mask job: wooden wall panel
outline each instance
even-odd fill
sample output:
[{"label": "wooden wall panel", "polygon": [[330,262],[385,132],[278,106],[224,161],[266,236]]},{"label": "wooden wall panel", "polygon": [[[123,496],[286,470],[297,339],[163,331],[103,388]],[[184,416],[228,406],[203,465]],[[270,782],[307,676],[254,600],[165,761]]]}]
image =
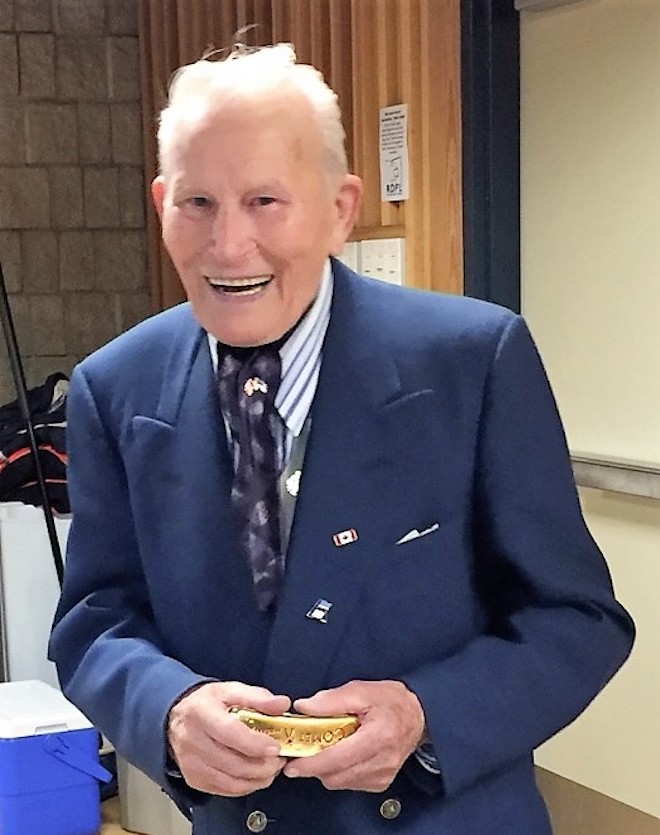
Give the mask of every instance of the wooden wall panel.
[{"label": "wooden wall panel", "polygon": [[242,28],[256,22],[252,16],[252,4],[251,0],[235,0],[235,3],[237,15],[237,28]]},{"label": "wooden wall panel", "polygon": [[[376,12],[374,3],[352,0],[352,54],[354,81],[353,86],[353,137],[355,170],[363,179],[365,187],[358,226],[364,229],[378,229],[381,225],[378,149],[378,116],[379,100],[377,71],[378,40],[374,37],[376,24]],[[357,239],[363,236],[356,234]]]},{"label": "wooden wall panel", "polygon": [[[399,67],[401,52],[396,34],[399,30],[400,4],[395,0],[385,0],[376,4],[376,40],[379,45],[374,73],[377,83],[377,99],[379,107],[402,103],[402,96]],[[394,227],[404,223],[404,205],[380,200],[380,181],[374,184],[373,189],[380,208],[380,226]]]},{"label": "wooden wall panel", "polygon": [[254,4],[253,13],[253,19],[260,22],[259,42],[263,44],[273,43],[271,5],[270,0],[253,0]]},{"label": "wooden wall panel", "polygon": [[421,0],[421,75],[422,201],[421,216],[423,241],[433,241],[433,246],[424,245],[423,275],[432,279],[424,281],[431,289],[438,287],[456,293],[463,292],[462,184],[461,161],[460,57],[456,36],[461,30],[458,4],[444,0],[441,4],[443,13],[438,15],[438,0]]},{"label": "wooden wall panel", "polygon": [[[140,64],[144,144],[145,152],[145,182],[149,184],[157,172],[157,155],[155,137],[157,126],[157,115],[166,103],[168,81],[173,71],[179,64],[179,49],[177,31],[177,15],[176,0],[162,0],[158,3],[140,2]],[[147,226],[150,280],[152,306],[155,311],[170,306],[181,300],[183,294],[175,271],[160,239],[160,224],[149,199],[147,206]]]},{"label": "wooden wall panel", "polygon": [[316,66],[329,67],[330,62],[329,57],[329,8],[327,3],[322,0],[310,0],[309,5],[309,10],[310,14],[309,21],[311,40],[311,63]]},{"label": "wooden wall panel", "polygon": [[424,236],[422,192],[424,187],[423,180],[426,173],[423,168],[422,145],[422,112],[427,103],[423,102],[421,96],[421,63],[420,56],[421,26],[420,6],[419,2],[406,5],[401,16],[399,38],[401,59],[400,64],[402,102],[408,104],[409,187],[411,196],[405,203],[406,273],[407,283],[424,288],[431,287],[432,276],[424,274],[424,249],[432,243]]},{"label": "wooden wall panel", "polygon": [[[406,237],[407,283],[424,288],[463,292],[460,106],[460,0],[222,0],[141,0],[140,39],[147,179],[155,174],[154,128],[156,115],[166,101],[166,89],[172,73],[179,65],[196,60],[211,48],[229,48],[236,30],[254,23],[259,25],[239,38],[250,45],[284,41],[293,43],[300,61],[312,63],[320,69],[339,96],[347,135],[347,147],[351,168],[365,180],[365,199],[353,238]],[[407,102],[409,116],[410,200],[395,204],[380,201],[379,140],[379,108]],[[155,308],[167,306],[184,297],[167,258],[155,238],[158,228],[153,215],[149,218],[150,250]]]},{"label": "wooden wall panel", "polygon": [[271,0],[271,14],[272,24],[273,42],[281,42],[286,41],[291,30],[290,17],[290,4],[289,0]]},{"label": "wooden wall panel", "polygon": [[312,39],[310,6],[311,6],[310,0],[290,0],[291,10],[289,17],[289,37],[285,39],[294,45],[300,63],[313,63]]},{"label": "wooden wall panel", "polygon": [[212,19],[214,27],[212,32],[216,39],[216,48],[221,49],[229,45],[227,42],[231,33],[235,32],[239,27],[237,20],[237,12],[235,6],[230,2],[214,3],[214,0],[210,0],[211,4],[216,6]]},{"label": "wooden wall panel", "polygon": [[340,106],[342,111],[343,121],[347,139],[347,153],[350,169],[355,171],[354,154],[354,118],[353,97],[354,69],[352,57],[352,25],[351,0],[329,0],[329,41],[330,39],[328,74],[332,86],[338,96]]}]

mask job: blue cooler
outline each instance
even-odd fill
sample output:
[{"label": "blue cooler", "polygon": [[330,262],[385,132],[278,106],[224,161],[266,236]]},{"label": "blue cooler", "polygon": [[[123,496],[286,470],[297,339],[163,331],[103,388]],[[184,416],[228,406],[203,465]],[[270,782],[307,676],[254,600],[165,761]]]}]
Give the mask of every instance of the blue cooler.
[{"label": "blue cooler", "polygon": [[112,775],[100,765],[98,753],[98,734],[86,717],[65,698],[60,691],[41,681],[0,682],[0,834],[9,835],[96,835],[100,827],[100,797],[98,781],[108,782]]}]

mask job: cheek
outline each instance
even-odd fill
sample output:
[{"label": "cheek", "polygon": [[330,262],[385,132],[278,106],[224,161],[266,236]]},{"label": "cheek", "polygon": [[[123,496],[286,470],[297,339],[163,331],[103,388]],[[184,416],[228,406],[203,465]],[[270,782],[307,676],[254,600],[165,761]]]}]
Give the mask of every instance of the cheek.
[{"label": "cheek", "polygon": [[175,265],[184,264],[203,250],[206,241],[208,237],[207,231],[202,223],[191,224],[179,221],[164,221],[162,234],[163,242]]},{"label": "cheek", "polygon": [[274,242],[272,248],[262,247],[260,251],[261,258],[274,273],[281,275],[280,290],[286,297],[298,298],[301,294],[313,296],[316,290],[317,280],[320,275],[328,253],[317,245],[312,247],[309,238],[302,244],[299,238],[287,244],[281,240]]},{"label": "cheek", "polygon": [[330,231],[328,219],[312,212],[289,219],[282,223],[266,225],[260,228],[258,239],[262,253],[274,267],[281,269],[301,267],[314,264],[325,259],[329,253]]}]

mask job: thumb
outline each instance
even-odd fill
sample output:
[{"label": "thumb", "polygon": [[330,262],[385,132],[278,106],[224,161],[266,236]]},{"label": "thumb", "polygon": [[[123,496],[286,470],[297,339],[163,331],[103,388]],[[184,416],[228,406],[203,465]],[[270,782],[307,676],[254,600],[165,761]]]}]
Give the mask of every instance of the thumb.
[{"label": "thumb", "polygon": [[251,703],[250,707],[270,715],[279,715],[291,710],[291,699],[285,695],[280,695],[268,694],[256,699]]},{"label": "thumb", "polygon": [[311,697],[298,699],[294,703],[294,709],[298,712],[308,715],[325,716],[331,716],[349,713],[354,714],[359,713],[364,706],[350,689],[345,686],[336,689],[319,691]]},{"label": "thumb", "polygon": [[285,695],[276,695],[265,688],[232,682],[224,684],[224,700],[227,705],[249,708],[272,715],[282,714],[291,708],[291,699]]}]

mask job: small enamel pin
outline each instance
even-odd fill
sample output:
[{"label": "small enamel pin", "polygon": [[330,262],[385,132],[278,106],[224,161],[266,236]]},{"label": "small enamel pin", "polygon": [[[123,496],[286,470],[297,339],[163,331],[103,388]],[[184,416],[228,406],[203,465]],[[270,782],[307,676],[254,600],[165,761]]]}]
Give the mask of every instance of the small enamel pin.
[{"label": "small enamel pin", "polygon": [[289,494],[293,497],[297,497],[299,492],[299,488],[301,476],[301,469],[295,471],[286,479],[285,484],[286,489]]},{"label": "small enamel pin", "polygon": [[324,599],[318,599],[314,605],[310,608],[306,614],[306,618],[323,623],[327,623],[327,615],[333,605],[332,603]]},{"label": "small enamel pin", "polygon": [[268,392],[268,384],[260,378],[255,376],[247,380],[243,387],[243,391],[249,398],[256,392],[260,392],[264,394]]},{"label": "small enamel pin", "polygon": [[354,542],[358,540],[358,534],[356,529],[349,529],[333,534],[333,541],[336,547],[340,547]]}]

